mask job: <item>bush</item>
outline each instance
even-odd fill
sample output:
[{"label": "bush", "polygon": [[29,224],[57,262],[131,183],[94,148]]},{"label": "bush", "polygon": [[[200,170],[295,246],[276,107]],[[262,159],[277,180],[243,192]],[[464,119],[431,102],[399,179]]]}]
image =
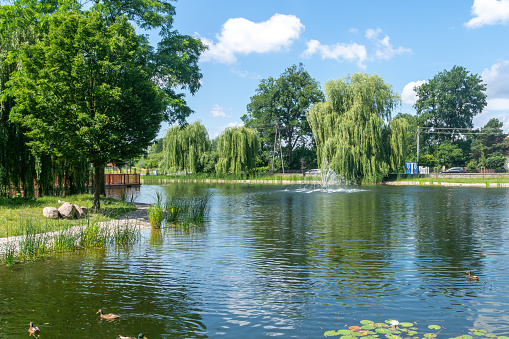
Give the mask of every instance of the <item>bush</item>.
[{"label": "bush", "polygon": [[436,166],[437,162],[436,158],[432,155],[428,154],[426,154],[419,157],[419,161],[418,166],[427,167],[428,167],[432,168]]}]

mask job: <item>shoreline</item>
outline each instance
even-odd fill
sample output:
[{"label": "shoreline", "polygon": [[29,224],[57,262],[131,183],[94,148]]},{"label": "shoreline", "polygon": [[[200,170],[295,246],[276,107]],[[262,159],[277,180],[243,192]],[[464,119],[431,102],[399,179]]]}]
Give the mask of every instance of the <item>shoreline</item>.
[{"label": "shoreline", "polygon": [[[148,220],[147,210],[151,204],[139,203],[133,203],[137,209],[126,214],[116,219],[99,222],[98,224],[101,229],[111,229],[120,225],[129,225],[127,224],[135,225],[135,231],[139,231],[150,228],[151,226]],[[14,250],[15,254],[20,252],[20,244],[26,235],[20,235],[18,236],[4,237],[0,238],[0,256],[5,254],[9,251]],[[56,236],[63,231],[55,231],[44,233],[40,233],[36,235],[36,238],[41,238],[50,239]],[[77,232],[85,226],[75,226],[69,229],[72,232]],[[52,244],[50,241],[48,245]]]}]

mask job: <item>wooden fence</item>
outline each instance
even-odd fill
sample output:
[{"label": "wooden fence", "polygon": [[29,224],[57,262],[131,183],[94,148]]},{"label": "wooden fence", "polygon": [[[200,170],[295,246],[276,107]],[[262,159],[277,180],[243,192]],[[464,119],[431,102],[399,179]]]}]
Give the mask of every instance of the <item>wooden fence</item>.
[{"label": "wooden fence", "polygon": [[105,186],[107,187],[122,186],[137,186],[141,185],[140,176],[140,174],[132,174],[116,173],[112,173],[110,174],[105,174]]}]

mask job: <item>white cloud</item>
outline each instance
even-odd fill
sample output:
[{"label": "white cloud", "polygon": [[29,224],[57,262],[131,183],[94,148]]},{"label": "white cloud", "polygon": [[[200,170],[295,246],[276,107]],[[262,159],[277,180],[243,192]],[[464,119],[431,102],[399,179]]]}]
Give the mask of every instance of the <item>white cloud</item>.
[{"label": "white cloud", "polygon": [[401,46],[395,49],[390,42],[390,37],[386,34],[383,39],[378,39],[378,37],[383,31],[379,28],[375,29],[368,29],[365,35],[368,40],[374,41],[377,47],[375,54],[376,58],[386,60],[392,59],[394,56],[405,53],[411,53],[412,51],[411,49],[405,48]]},{"label": "white cloud", "polygon": [[212,40],[205,38],[201,38],[202,42],[209,47],[201,56],[201,61],[215,61],[223,63],[235,63],[239,54],[262,53],[275,52],[287,49],[295,40],[299,38],[304,26],[296,16],[292,15],[275,14],[267,21],[256,23],[243,18],[232,18],[226,21],[223,26],[220,34],[216,36],[218,41],[215,44]]},{"label": "white cloud", "polygon": [[426,83],[426,81],[420,80],[412,82],[411,82],[404,86],[401,96],[402,101],[407,104],[414,105],[417,99],[417,95],[415,91],[414,92],[414,87],[418,87],[422,85],[424,83]]},{"label": "white cloud", "polygon": [[319,41],[315,40],[311,40],[307,42],[307,48],[302,54],[303,57],[309,57],[317,53],[321,55],[322,59],[333,59],[339,61],[345,60],[352,62],[356,61],[358,66],[363,69],[367,67],[363,63],[367,58],[367,52],[365,46],[354,43],[348,45],[344,44],[326,45],[322,45]]},{"label": "white cloud", "polygon": [[474,0],[474,4],[472,6],[471,11],[474,16],[471,20],[466,23],[465,22],[465,26],[472,28],[478,28],[487,25],[504,24],[509,21],[509,0]]},{"label": "white cloud", "polygon": [[484,69],[481,76],[483,80],[487,85],[487,94],[489,99],[500,98],[509,98],[509,60],[499,60],[489,69]]},{"label": "white cloud", "polygon": [[217,104],[216,104],[212,107],[211,112],[212,116],[215,117],[230,117],[224,111],[224,107]]},{"label": "white cloud", "polygon": [[370,40],[375,39],[379,36],[378,35],[383,31],[379,28],[375,29],[367,29],[366,32],[365,37]]},{"label": "white cloud", "polygon": [[311,40],[307,42],[307,49],[302,53],[302,57],[310,57],[315,54],[321,55],[322,59],[333,59],[339,62],[343,61],[356,62],[359,68],[366,69],[365,61],[379,59],[388,60],[399,54],[410,53],[411,49],[401,47],[395,48],[391,45],[389,36],[385,35],[383,39],[377,39],[382,32],[380,28],[376,29],[370,29],[366,30],[365,36],[369,41],[374,43],[374,50],[371,56],[366,46],[355,43],[346,44],[342,43],[338,43],[331,45],[323,45],[317,40]]}]

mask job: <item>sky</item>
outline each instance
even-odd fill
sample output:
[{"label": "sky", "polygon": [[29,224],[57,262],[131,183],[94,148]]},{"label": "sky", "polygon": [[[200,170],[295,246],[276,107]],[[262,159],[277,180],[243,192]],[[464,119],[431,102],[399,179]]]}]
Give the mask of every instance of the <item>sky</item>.
[{"label": "sky", "polygon": [[[176,10],[174,28],[181,33],[199,38],[209,47],[202,55],[199,64],[203,75],[202,86],[194,96],[187,94],[186,99],[194,113],[188,119],[189,124],[199,120],[207,129],[211,139],[217,137],[226,127],[242,125],[241,116],[247,113],[246,107],[262,79],[270,77],[278,78],[288,67],[302,63],[306,71],[319,82],[323,91],[326,81],[338,79],[357,72],[376,74],[384,79],[402,97],[402,105],[393,112],[393,116],[400,112],[414,114],[415,93],[413,87],[433,78],[439,72],[452,69],[455,65],[464,67],[472,74],[480,75],[487,86],[487,108],[474,118],[474,127],[482,127],[492,118],[497,118],[504,123],[503,130],[509,134],[509,0],[390,0],[386,1],[372,0],[314,0],[261,0],[253,1],[231,0],[180,0],[175,2]],[[164,136],[169,126],[164,123],[158,137]],[[155,42],[156,36],[149,36]]]}]

